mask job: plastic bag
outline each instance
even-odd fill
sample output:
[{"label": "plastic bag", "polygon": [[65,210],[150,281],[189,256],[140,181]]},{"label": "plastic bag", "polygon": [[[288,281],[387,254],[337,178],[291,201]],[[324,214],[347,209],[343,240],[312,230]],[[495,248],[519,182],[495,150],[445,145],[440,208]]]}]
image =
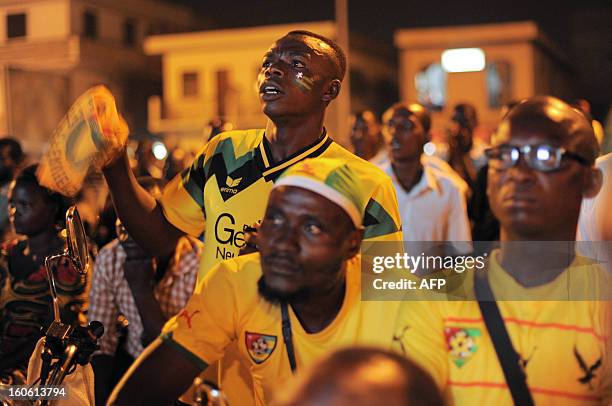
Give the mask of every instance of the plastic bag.
[{"label": "plastic bag", "polygon": [[78,193],[90,168],[100,169],[113,160],[122,152],[126,145],[129,131],[128,126],[118,113],[113,96],[109,89],[104,86],[96,86],[88,90],[79,97],[71,107],[54,132],[47,150],[40,161],[37,176],[40,183],[46,187],[67,196],[73,197]]}]

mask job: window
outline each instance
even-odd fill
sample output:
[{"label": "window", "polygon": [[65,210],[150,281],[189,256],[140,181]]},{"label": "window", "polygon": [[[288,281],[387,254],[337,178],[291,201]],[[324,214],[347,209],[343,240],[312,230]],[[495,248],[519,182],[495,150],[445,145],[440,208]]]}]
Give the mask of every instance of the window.
[{"label": "window", "polygon": [[512,84],[512,73],[511,64],[506,61],[495,61],[488,64],[486,70],[486,79],[488,102],[489,107],[494,108],[499,108],[512,101],[512,94],[511,90]]},{"label": "window", "polygon": [[197,72],[184,72],[182,75],[183,93],[183,97],[195,97],[199,95],[198,83],[199,81]]},{"label": "window", "polygon": [[415,85],[417,92],[417,99],[419,103],[428,108],[434,110],[441,110],[446,103],[446,95],[447,73],[439,63],[433,63],[426,66],[415,75]]},{"label": "window", "polygon": [[97,16],[94,12],[90,11],[86,11],[84,14],[84,28],[83,33],[85,37],[89,38],[94,39],[98,37]]},{"label": "window", "polygon": [[26,36],[26,13],[20,13],[18,14],[8,14],[6,19],[7,29],[7,38],[17,38]]},{"label": "window", "polygon": [[131,46],[136,45],[136,26],[134,20],[130,19],[127,19],[124,24],[123,29],[123,41],[124,45]]}]

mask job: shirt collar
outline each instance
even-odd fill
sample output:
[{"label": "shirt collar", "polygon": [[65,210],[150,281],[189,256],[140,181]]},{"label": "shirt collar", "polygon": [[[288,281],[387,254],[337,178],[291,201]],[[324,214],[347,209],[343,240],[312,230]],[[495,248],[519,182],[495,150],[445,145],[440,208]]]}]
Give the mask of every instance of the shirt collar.
[{"label": "shirt collar", "polygon": [[256,159],[260,164],[263,176],[268,180],[274,180],[288,167],[306,158],[313,158],[322,154],[333,142],[327,134],[325,127],[323,132],[317,141],[303,148],[286,158],[278,162],[274,162],[269,142],[262,131],[262,138],[255,150]]}]

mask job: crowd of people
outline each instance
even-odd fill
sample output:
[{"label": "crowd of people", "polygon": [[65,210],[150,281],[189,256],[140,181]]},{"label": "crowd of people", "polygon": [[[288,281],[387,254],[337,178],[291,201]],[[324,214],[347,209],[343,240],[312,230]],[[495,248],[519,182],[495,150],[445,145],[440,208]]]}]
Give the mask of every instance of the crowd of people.
[{"label": "crowd of people", "polygon": [[[343,50],[330,39],[308,31],[292,31],[275,42],[264,56],[256,87],[268,122],[265,129],[223,131],[223,123],[211,123],[212,132],[202,152],[189,162],[184,152],[171,151],[164,166],[154,155],[151,140],[142,141],[132,157],[125,150],[90,180],[77,199],[86,220],[94,271],[82,276],[65,260],[54,265],[66,323],[84,323],[86,319],[102,321],[106,329],[93,360],[96,404],[190,404],[194,379],[199,376],[220,387],[233,405],[323,405],[609,404],[612,400],[612,287],[609,269],[612,245],[603,243],[577,247],[576,241],[608,241],[612,239],[611,155],[599,156],[601,139],[584,104],[542,95],[507,105],[488,144],[474,136],[479,121],[475,107],[465,102],[454,107],[445,147],[430,150],[432,118],[426,107],[415,103],[395,103],[379,118],[369,110],[350,117],[353,153],[336,143],[323,125],[327,106],[338,96],[347,65]],[[4,383],[23,383],[29,357],[52,317],[44,264],[45,257],[61,251],[65,243],[59,233],[69,200],[37,183],[36,165],[27,166],[19,143],[10,137],[0,139],[0,226],[4,241],[0,257],[0,370]],[[362,300],[366,259],[379,242],[416,255],[430,242],[450,242],[444,255],[486,254],[485,270],[463,274],[460,288],[470,300]],[[545,250],[543,242],[563,242],[563,250]]]}]

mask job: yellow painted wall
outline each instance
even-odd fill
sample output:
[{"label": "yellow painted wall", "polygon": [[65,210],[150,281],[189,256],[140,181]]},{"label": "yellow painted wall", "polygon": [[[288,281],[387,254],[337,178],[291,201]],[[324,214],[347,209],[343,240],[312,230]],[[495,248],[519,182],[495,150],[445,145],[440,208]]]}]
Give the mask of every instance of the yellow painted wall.
[{"label": "yellow painted wall", "polygon": [[[499,117],[499,109],[488,107],[485,70],[480,72],[448,73],[447,86],[447,101],[446,106],[442,111],[433,113],[433,130],[439,132],[443,131],[447,124],[454,105],[461,102],[468,102],[474,104],[478,110],[480,123],[484,127],[491,128],[495,126]],[[501,60],[508,61],[512,67],[512,99],[521,99],[535,94],[534,61],[534,54],[533,45],[529,43],[512,43],[508,44],[487,45],[479,47],[484,50],[487,63],[492,61]],[[440,63],[441,54],[446,48],[439,47],[430,49],[412,49],[401,52],[400,57],[400,93],[402,100],[413,102],[418,98],[414,79],[417,72],[431,63]]]},{"label": "yellow painted wall", "polygon": [[[28,2],[21,5],[13,5],[0,8],[0,41],[7,41],[6,34],[6,15],[14,13],[26,13],[26,36],[25,40],[30,41],[44,40],[58,38],[65,38],[70,34],[69,27],[69,0],[48,0],[36,2]],[[21,41],[24,39],[11,39],[11,41]]]}]

